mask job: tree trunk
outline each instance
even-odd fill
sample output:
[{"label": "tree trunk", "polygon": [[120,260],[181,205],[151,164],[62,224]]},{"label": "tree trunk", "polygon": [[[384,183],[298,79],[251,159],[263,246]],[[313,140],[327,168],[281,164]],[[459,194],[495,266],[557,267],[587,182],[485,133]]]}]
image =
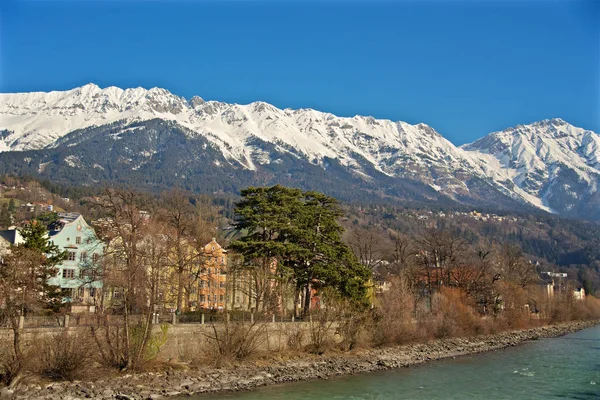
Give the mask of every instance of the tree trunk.
[{"label": "tree trunk", "polygon": [[11,324],[13,332],[13,348],[15,355],[15,365],[11,366],[14,375],[9,378],[11,379],[8,383],[9,388],[14,388],[22,378],[23,356],[21,349],[21,339],[19,325],[19,316],[11,318]]},{"label": "tree trunk", "polygon": [[178,275],[178,284],[177,299],[176,310],[179,312],[183,311],[182,310],[183,290],[183,270],[179,268]]},{"label": "tree trunk", "polygon": [[128,370],[132,367],[131,350],[131,342],[129,320],[129,315],[128,306],[129,308],[128,299],[128,294],[125,295],[124,319],[124,324],[125,346],[124,351],[125,365],[122,370]]},{"label": "tree trunk", "polygon": [[303,316],[307,316],[310,311],[311,299],[311,282],[312,278],[311,277],[306,284],[305,289],[305,294],[304,303]]}]

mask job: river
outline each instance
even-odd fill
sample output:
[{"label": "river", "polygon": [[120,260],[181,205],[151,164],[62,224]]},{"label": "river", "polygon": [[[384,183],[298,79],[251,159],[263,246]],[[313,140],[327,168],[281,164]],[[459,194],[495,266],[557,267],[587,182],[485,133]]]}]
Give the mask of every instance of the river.
[{"label": "river", "polygon": [[412,367],[352,376],[345,376],[327,380],[318,380],[269,386],[252,392],[197,396],[193,399],[270,400],[313,400],[336,399],[374,400],[385,399],[420,400],[449,400],[453,399],[498,400],[546,400],[555,399],[600,400],[600,325],[561,337],[539,340],[501,351],[432,362]]}]

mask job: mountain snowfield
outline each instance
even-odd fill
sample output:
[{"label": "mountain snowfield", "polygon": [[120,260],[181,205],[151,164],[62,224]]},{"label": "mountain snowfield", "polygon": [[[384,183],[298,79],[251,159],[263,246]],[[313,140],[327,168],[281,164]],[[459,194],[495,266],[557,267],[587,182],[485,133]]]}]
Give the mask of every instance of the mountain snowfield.
[{"label": "mountain snowfield", "polygon": [[[184,129],[186,136],[205,139],[222,154],[224,161],[214,160],[214,166],[220,166],[223,161],[233,167],[259,172],[264,165],[281,162],[281,154],[327,169],[329,160],[334,160],[365,181],[376,179],[375,174],[387,177],[417,180],[454,199],[461,201],[474,195],[472,181],[483,182],[509,198],[552,212],[578,214],[580,206],[600,208],[597,202],[600,182],[600,136],[594,132],[575,127],[560,119],[546,120],[493,133],[471,144],[457,147],[426,124],[411,124],[360,116],[345,118],[311,109],[279,109],[262,101],[243,105],[204,100],[197,96],[187,100],[160,88],[121,89],[116,87],[100,88],[93,83],[67,91],[0,94],[0,152],[8,152],[49,149],[59,146],[76,131],[118,123],[124,130],[110,133],[115,140],[133,129],[130,124],[158,119],[169,122]],[[77,158],[77,153],[64,158]]]}]

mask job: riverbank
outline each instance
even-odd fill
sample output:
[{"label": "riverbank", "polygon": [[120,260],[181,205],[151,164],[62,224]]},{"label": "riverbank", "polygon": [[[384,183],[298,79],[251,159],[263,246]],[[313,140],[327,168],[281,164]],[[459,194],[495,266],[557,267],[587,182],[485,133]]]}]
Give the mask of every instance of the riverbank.
[{"label": "riverbank", "polygon": [[427,343],[365,350],[349,353],[330,354],[321,356],[305,356],[285,361],[269,361],[247,362],[231,368],[209,368],[178,370],[170,369],[164,372],[151,372],[122,375],[108,379],[85,382],[61,382],[45,384],[28,384],[11,391],[4,389],[0,392],[0,397],[10,399],[54,399],[59,398],[67,400],[84,399],[156,399],[197,394],[230,391],[250,390],[266,385],[315,379],[324,379],[340,375],[361,373],[410,366],[429,361],[497,350],[538,339],[560,336],[596,325],[599,321],[572,322],[517,331],[467,338],[452,338],[432,341]]}]

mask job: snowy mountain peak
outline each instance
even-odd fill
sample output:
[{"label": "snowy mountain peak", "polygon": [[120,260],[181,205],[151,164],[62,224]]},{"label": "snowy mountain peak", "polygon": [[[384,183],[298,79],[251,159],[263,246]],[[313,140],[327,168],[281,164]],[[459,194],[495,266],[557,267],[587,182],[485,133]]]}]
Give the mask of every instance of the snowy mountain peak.
[{"label": "snowy mountain peak", "polygon": [[87,91],[97,91],[101,90],[99,86],[94,83],[91,83],[91,82],[79,88],[75,88],[74,90]]},{"label": "snowy mountain peak", "polygon": [[572,209],[578,207],[584,196],[597,194],[600,183],[600,135],[591,131],[576,127],[559,118],[555,118],[518,126],[494,133],[462,147],[480,162],[487,175],[500,182],[510,182],[516,186],[516,190],[539,207],[549,210]]},{"label": "snowy mountain peak", "polygon": [[0,151],[17,151],[50,148],[69,141],[62,138],[75,131],[96,127],[111,126],[108,130],[117,141],[121,134],[114,132],[114,123],[121,124],[126,131],[128,124],[154,120],[169,121],[162,126],[178,127],[191,138],[205,138],[232,167],[256,170],[280,162],[283,156],[303,160],[326,169],[333,160],[361,179],[372,180],[377,174],[384,177],[417,180],[456,200],[476,196],[474,182],[481,182],[511,198],[547,210],[575,210],[583,198],[598,193],[600,170],[600,137],[596,133],[576,127],[559,118],[549,119],[494,132],[470,144],[458,148],[425,123],[413,124],[365,116],[342,117],[312,109],[280,109],[268,103],[259,101],[244,105],[205,100],[197,95],[188,100],[161,88],[146,89],[142,87],[123,89],[114,86],[103,88],[92,83],[66,91],[0,94]]}]

